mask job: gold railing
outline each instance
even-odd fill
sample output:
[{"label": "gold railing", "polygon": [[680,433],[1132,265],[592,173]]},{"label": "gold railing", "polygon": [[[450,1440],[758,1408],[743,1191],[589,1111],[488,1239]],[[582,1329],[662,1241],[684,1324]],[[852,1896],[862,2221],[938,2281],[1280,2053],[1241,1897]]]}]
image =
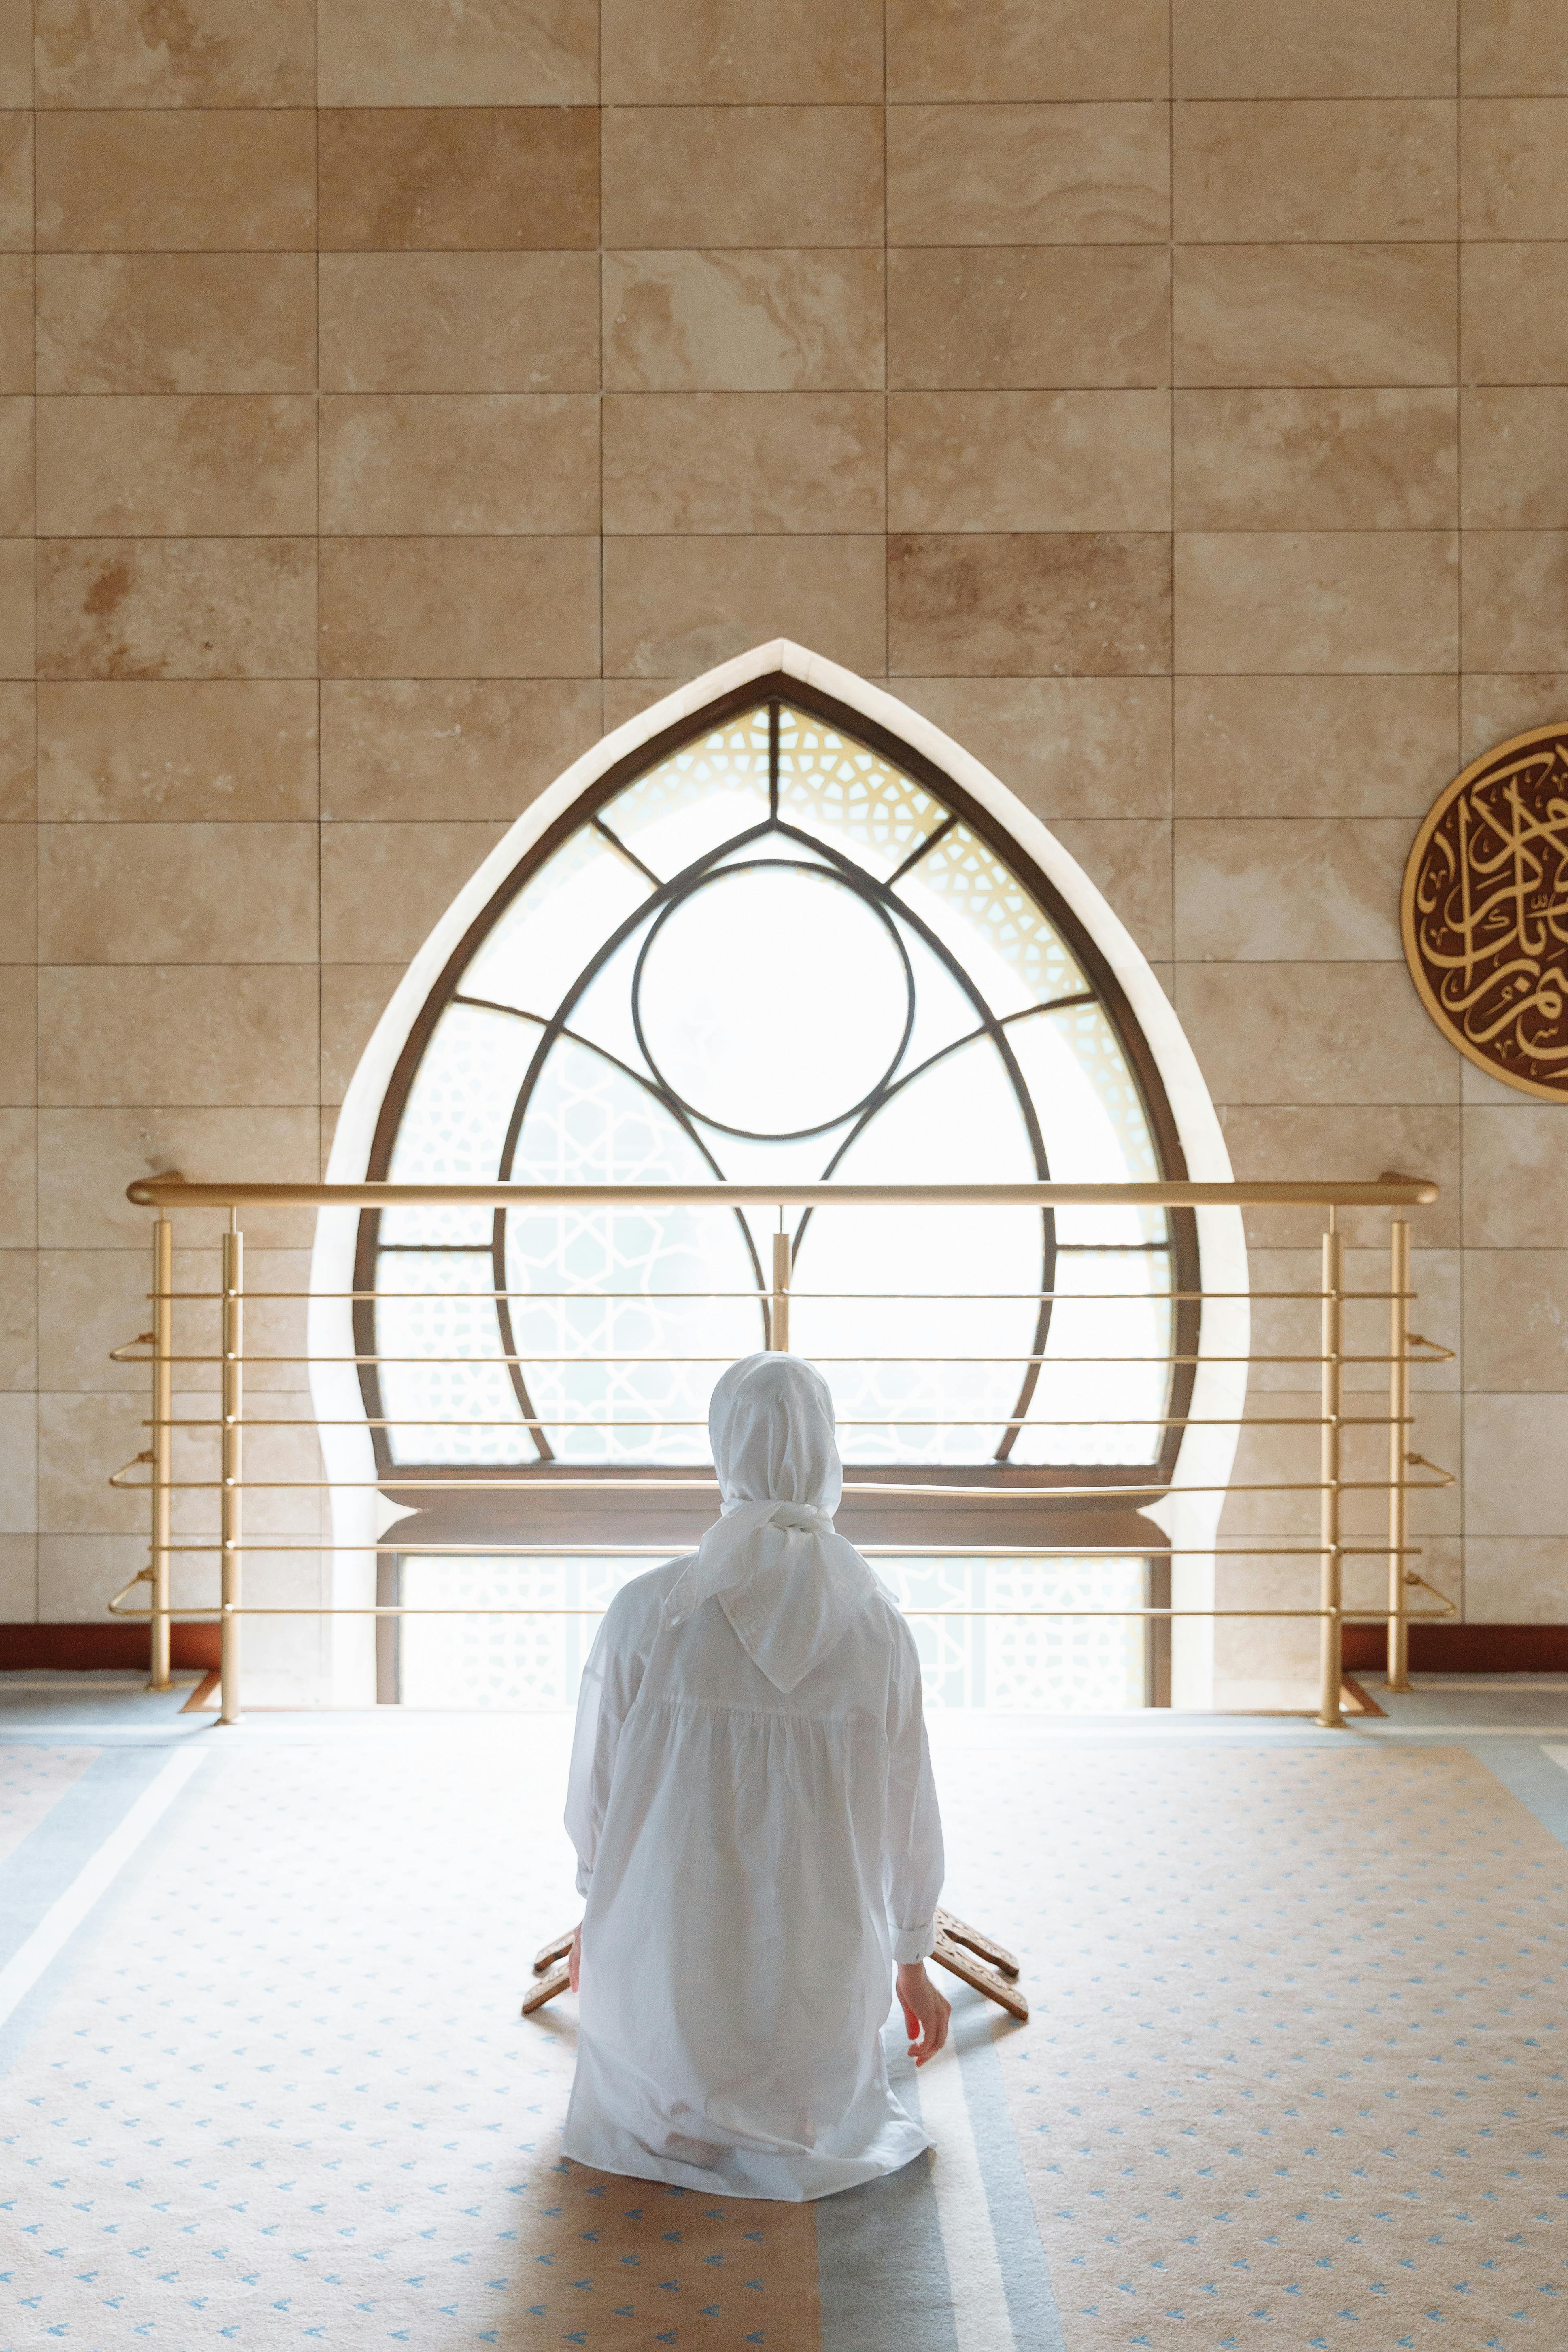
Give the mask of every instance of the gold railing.
[{"label": "gold railing", "polygon": [[[936,1486],[845,1480],[846,1496],[1051,1502],[1159,1499],[1163,1494],[1318,1494],[1319,1541],[1288,1546],[1236,1541],[1134,1547],[1151,1559],[1318,1559],[1321,1578],[1317,1608],[1146,1607],[912,1610],[923,1617],[1315,1620],[1320,1623],[1320,1725],[1341,1727],[1344,1623],[1386,1620],[1388,1685],[1407,1689],[1409,1623],[1454,1614],[1454,1605],[1410,1564],[1423,1555],[1409,1540],[1409,1495],[1453,1486],[1453,1476],[1410,1448],[1412,1364],[1451,1360],[1452,1352],[1410,1331],[1410,1225],[1402,1214],[1392,1219],[1386,1290],[1345,1289],[1341,1210],[1415,1208],[1436,1200],[1438,1187],[1426,1180],[1391,1176],[1373,1182],[1072,1184],[584,1186],[414,1183],[209,1184],[168,1175],[131,1184],[129,1201],[161,1212],[153,1228],[152,1328],[112,1352],[116,1361],[147,1360],[151,1372],[150,1444],[109,1482],[144,1488],[151,1501],[150,1562],[108,1605],[112,1613],[150,1620],[153,1687],[169,1687],[173,1622],[218,1620],[222,1723],[240,1719],[241,1623],[246,1617],[592,1616],[599,1611],[255,1603],[242,1598],[245,1553],[349,1552],[668,1558],[670,1545],[565,1542],[402,1545],[392,1529],[366,1544],[282,1543],[244,1535],[246,1364],[309,1363],[310,1357],[246,1353],[243,1208],[547,1207],[1158,1207],[1179,1210],[1310,1207],[1328,1213],[1315,1290],[1209,1290],[1026,1296],[1317,1303],[1321,1316],[1319,1354],[1273,1352],[1168,1354],[1049,1360],[1181,1364],[1318,1365],[1321,1384],[1319,1479],[1128,1486]],[[212,1425],[174,1414],[176,1368],[219,1366],[218,1478],[176,1476],[175,1440],[181,1430]],[[172,1208],[228,1211],[217,1293],[175,1289]],[[414,1478],[250,1480],[250,1491],[329,1490],[357,1483],[379,1491],[535,1488],[537,1477],[465,1479],[426,1472]],[[1011,1545],[867,1544],[868,1551],[902,1558],[984,1550],[995,1557],[1086,1559],[1094,1549],[1080,1543]],[[790,1239],[774,1235],[771,1291],[746,1295],[766,1306],[769,1346],[788,1349],[792,1282]],[[172,1562],[180,1553],[217,1557],[221,1587],[216,1601],[187,1608],[172,1604]],[[1343,1313],[1348,1302],[1388,1305],[1387,1355],[1346,1353]],[[1346,1478],[1343,1433],[1350,1428],[1387,1428],[1387,1479]],[[1347,1543],[1342,1517],[1346,1494],[1386,1493],[1387,1542]],[[1353,1558],[1387,1559],[1386,1609],[1346,1609],[1343,1566]],[[220,1309],[216,1355],[176,1352],[174,1307],[199,1302]],[[219,1521],[215,1541],[175,1541],[175,1496],[216,1491]],[[1373,1415],[1344,1412],[1346,1365],[1387,1368],[1387,1411]],[[712,1475],[614,1479],[616,1491],[716,1493]],[[376,1292],[251,1292],[254,1303],[327,1297],[357,1304]],[[551,1493],[603,1490],[609,1480],[551,1474]],[[1194,1415],[1139,1413],[1137,1425],[1199,1426]],[[371,1367],[395,1359],[359,1353],[316,1360]],[[1210,1426],[1246,1424],[1241,1411],[1203,1417]],[[910,1290],[899,1298],[934,1301],[959,1294]],[[127,1605],[142,1584],[152,1588],[145,1608]],[[1441,1605],[1412,1611],[1415,1591]],[[638,1426],[678,1426],[653,1416]],[[836,1292],[835,1298],[896,1295]]]}]

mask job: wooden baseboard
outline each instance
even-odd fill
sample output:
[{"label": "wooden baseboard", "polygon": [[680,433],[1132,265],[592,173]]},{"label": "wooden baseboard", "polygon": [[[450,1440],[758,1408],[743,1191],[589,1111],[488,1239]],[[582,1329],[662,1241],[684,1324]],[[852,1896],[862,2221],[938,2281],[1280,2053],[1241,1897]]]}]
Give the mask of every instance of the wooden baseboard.
[{"label": "wooden baseboard", "polygon": [[[1413,1671],[1489,1674],[1518,1672],[1568,1672],[1568,1624],[1468,1623],[1445,1622],[1412,1625],[1409,1630],[1409,1663]],[[1385,1630],[1377,1624],[1356,1624],[1343,1629],[1343,1663],[1351,1674],[1384,1669],[1387,1653]]]},{"label": "wooden baseboard", "polygon": [[[37,1669],[147,1669],[150,1663],[150,1633],[146,1625],[90,1622],[68,1623],[0,1623],[0,1670]],[[216,1670],[219,1662],[220,1628],[213,1623],[175,1623],[171,1633],[172,1665],[180,1670]]]}]

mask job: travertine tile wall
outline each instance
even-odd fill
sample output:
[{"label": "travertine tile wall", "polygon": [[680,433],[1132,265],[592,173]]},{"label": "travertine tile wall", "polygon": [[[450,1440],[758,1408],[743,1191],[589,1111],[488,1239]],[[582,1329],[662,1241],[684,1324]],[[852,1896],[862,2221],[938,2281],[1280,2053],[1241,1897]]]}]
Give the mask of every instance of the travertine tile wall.
[{"label": "travertine tile wall", "polygon": [[[1434,1172],[1445,1199],[1422,1223],[1423,1326],[1464,1346],[1422,1398],[1422,1449],[1468,1470],[1463,1498],[1427,1517],[1443,1583],[1479,1618],[1567,1617],[1568,1508],[1556,1471],[1568,1409],[1568,1186],[1559,1111],[1488,1084],[1446,1049],[1418,1009],[1398,954],[1396,883],[1415,820],[1464,759],[1568,698],[1568,0],[200,0],[153,12],[127,0],[0,1],[0,697],[5,757],[0,1619],[89,1617],[138,1558],[137,1517],[102,1481],[140,1444],[137,1375],[109,1370],[104,1348],[139,1326],[142,1229],[121,1188],[146,1168],[313,1172],[354,1057],[405,958],[500,829],[560,764],[668,683],[780,631],[879,678],[961,736],[1061,832],[1170,980],[1247,1174]],[[304,1232],[281,1220],[251,1239],[279,1276],[302,1273]],[[1260,1270],[1310,1271],[1312,1233],[1273,1227]],[[1262,1475],[1291,1441],[1257,1428],[1243,1459]],[[1288,1370],[1259,1385],[1259,1421],[1293,1408]]]}]

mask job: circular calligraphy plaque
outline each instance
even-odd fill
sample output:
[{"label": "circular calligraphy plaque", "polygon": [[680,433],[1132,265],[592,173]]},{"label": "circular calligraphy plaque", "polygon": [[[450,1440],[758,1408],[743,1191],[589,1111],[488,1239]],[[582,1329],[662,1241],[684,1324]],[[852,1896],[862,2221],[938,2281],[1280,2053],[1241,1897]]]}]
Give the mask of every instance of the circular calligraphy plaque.
[{"label": "circular calligraphy plaque", "polygon": [[1407,861],[1402,897],[1402,929],[1406,960],[1426,1008],[1452,1044],[1490,1074],[1534,1096],[1568,1101],[1568,721],[1514,737],[1473,763],[1439,796],[1419,830]]}]

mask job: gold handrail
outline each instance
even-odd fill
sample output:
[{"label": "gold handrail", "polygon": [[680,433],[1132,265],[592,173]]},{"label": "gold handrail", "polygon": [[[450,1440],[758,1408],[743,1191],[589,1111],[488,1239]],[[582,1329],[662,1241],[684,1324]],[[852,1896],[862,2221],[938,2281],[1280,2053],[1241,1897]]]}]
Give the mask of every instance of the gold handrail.
[{"label": "gold handrail", "polygon": [[[910,1608],[917,1617],[1123,1618],[1157,1622],[1274,1618],[1318,1622],[1322,1632],[1319,1723],[1340,1726],[1342,1624],[1386,1618],[1394,1686],[1409,1622],[1454,1615],[1457,1607],[1411,1565],[1423,1552],[1407,1536],[1408,1494],[1452,1486],[1453,1475],[1408,1448],[1412,1365],[1452,1361],[1453,1351],[1410,1329],[1409,1225],[1395,1220],[1387,1290],[1346,1288],[1339,1209],[1408,1209],[1437,1199],[1436,1182],[1391,1171],[1373,1181],[915,1184],[855,1184],[195,1183],[173,1171],[132,1182],[126,1195],[137,1206],[227,1210],[221,1290],[174,1292],[171,1225],[162,1214],[154,1232],[153,1328],[113,1351],[114,1361],[150,1361],[153,1382],[153,1445],[110,1480],[123,1489],[132,1468],[151,1461],[153,1517],[153,1563],[112,1598],[110,1613],[153,1620],[154,1685],[167,1685],[171,1623],[217,1619],[222,1628],[222,1721],[238,1719],[239,1628],[243,1617],[600,1616],[600,1609],[271,1605],[241,1600],[243,1550],[274,1555],[396,1552],[521,1557],[667,1557],[668,1546],[497,1543],[397,1544],[394,1528],[367,1545],[241,1535],[243,1491],[459,1486],[484,1490],[712,1492],[712,1478],[510,1477],[245,1480],[240,1450],[247,1427],[329,1425],[245,1414],[243,1365],[473,1362],[471,1358],[247,1354],[242,1342],[243,1264],[239,1208],[533,1207],[586,1212],[655,1207],[784,1208],[1323,1208],[1330,1213],[1320,1290],[805,1294],[793,1289],[789,1239],[774,1234],[772,1286],[756,1292],[679,1294],[763,1304],[770,1346],[787,1349],[790,1307],[808,1298],[1097,1298],[1150,1305],[1237,1298],[1318,1303],[1322,1314],[1321,1352],[1051,1358],[1050,1362],[1318,1365],[1323,1402],[1318,1416],[1268,1416],[1261,1427],[1321,1429],[1323,1458],[1318,1480],[1218,1483],[1173,1492],[1318,1494],[1321,1514],[1319,1542],[1139,1545],[1139,1558],[1227,1561],[1319,1559],[1322,1586],[1318,1608]],[[1040,1501],[1147,1500],[1150,1486],[935,1486],[861,1479],[846,1483],[847,1494]],[[176,1298],[222,1302],[219,1354],[174,1354],[172,1310]],[[218,1604],[172,1608],[169,1578],[174,1553],[219,1558],[223,1591]],[[173,1382],[175,1365],[217,1363],[223,1374],[218,1418],[174,1417]],[[174,1429],[218,1429],[222,1437],[219,1479],[175,1479],[171,1452]],[[1343,1432],[1374,1425],[1389,1431],[1388,1479],[1346,1479],[1340,1454]],[[174,1491],[217,1492],[222,1510],[216,1539],[172,1541],[171,1506]],[[1389,1352],[1352,1354],[1343,1348],[1342,1308],[1353,1299],[1388,1304]],[[1342,1496],[1350,1492],[1387,1493],[1388,1543],[1347,1543],[1341,1521]],[[1347,1608],[1342,1582],[1345,1560],[1386,1558],[1390,1588],[1386,1612]],[[1238,1427],[1248,1416],[1223,1413],[1050,1417],[1054,1426]],[[1385,1414],[1345,1412],[1342,1382],[1350,1365],[1387,1367],[1391,1394]],[[1121,1558],[1126,1547],[985,1544],[986,1553],[1020,1559]],[[583,1421],[534,1412],[526,1425],[642,1429],[701,1426],[696,1418]],[[883,1414],[848,1418],[858,1425],[981,1426],[972,1416]],[[595,1298],[595,1305],[647,1304],[645,1293],[510,1293],[462,1294],[464,1297]],[[952,1544],[864,1546],[879,1558],[948,1558]],[[388,1295],[356,1291],[252,1293],[256,1297],[356,1299]],[[153,1586],[149,1611],[122,1605],[143,1581]],[[1028,1415],[985,1416],[984,1426],[1023,1427]],[[1437,1610],[1408,1610],[1413,1590],[1441,1603]],[[550,1362],[649,1361],[643,1353],[628,1359],[549,1358]],[[993,1362],[1000,1357],[930,1357],[920,1362]],[[717,1362],[720,1358],[658,1357],[658,1361]],[[501,1426],[457,1415],[456,1426]]]},{"label": "gold handrail", "polygon": [[1046,1182],[866,1185],[831,1182],[583,1185],[500,1182],[199,1183],[167,1176],[138,1180],[127,1187],[126,1198],[135,1206],[174,1207],[568,1206],[575,1208],[661,1206],[886,1206],[916,1205],[1063,1207],[1068,1206],[1173,1207],[1313,1205],[1322,1207],[1426,1205],[1439,1198],[1439,1186],[1428,1180],[1399,1178],[1372,1181],[1071,1183]]}]

